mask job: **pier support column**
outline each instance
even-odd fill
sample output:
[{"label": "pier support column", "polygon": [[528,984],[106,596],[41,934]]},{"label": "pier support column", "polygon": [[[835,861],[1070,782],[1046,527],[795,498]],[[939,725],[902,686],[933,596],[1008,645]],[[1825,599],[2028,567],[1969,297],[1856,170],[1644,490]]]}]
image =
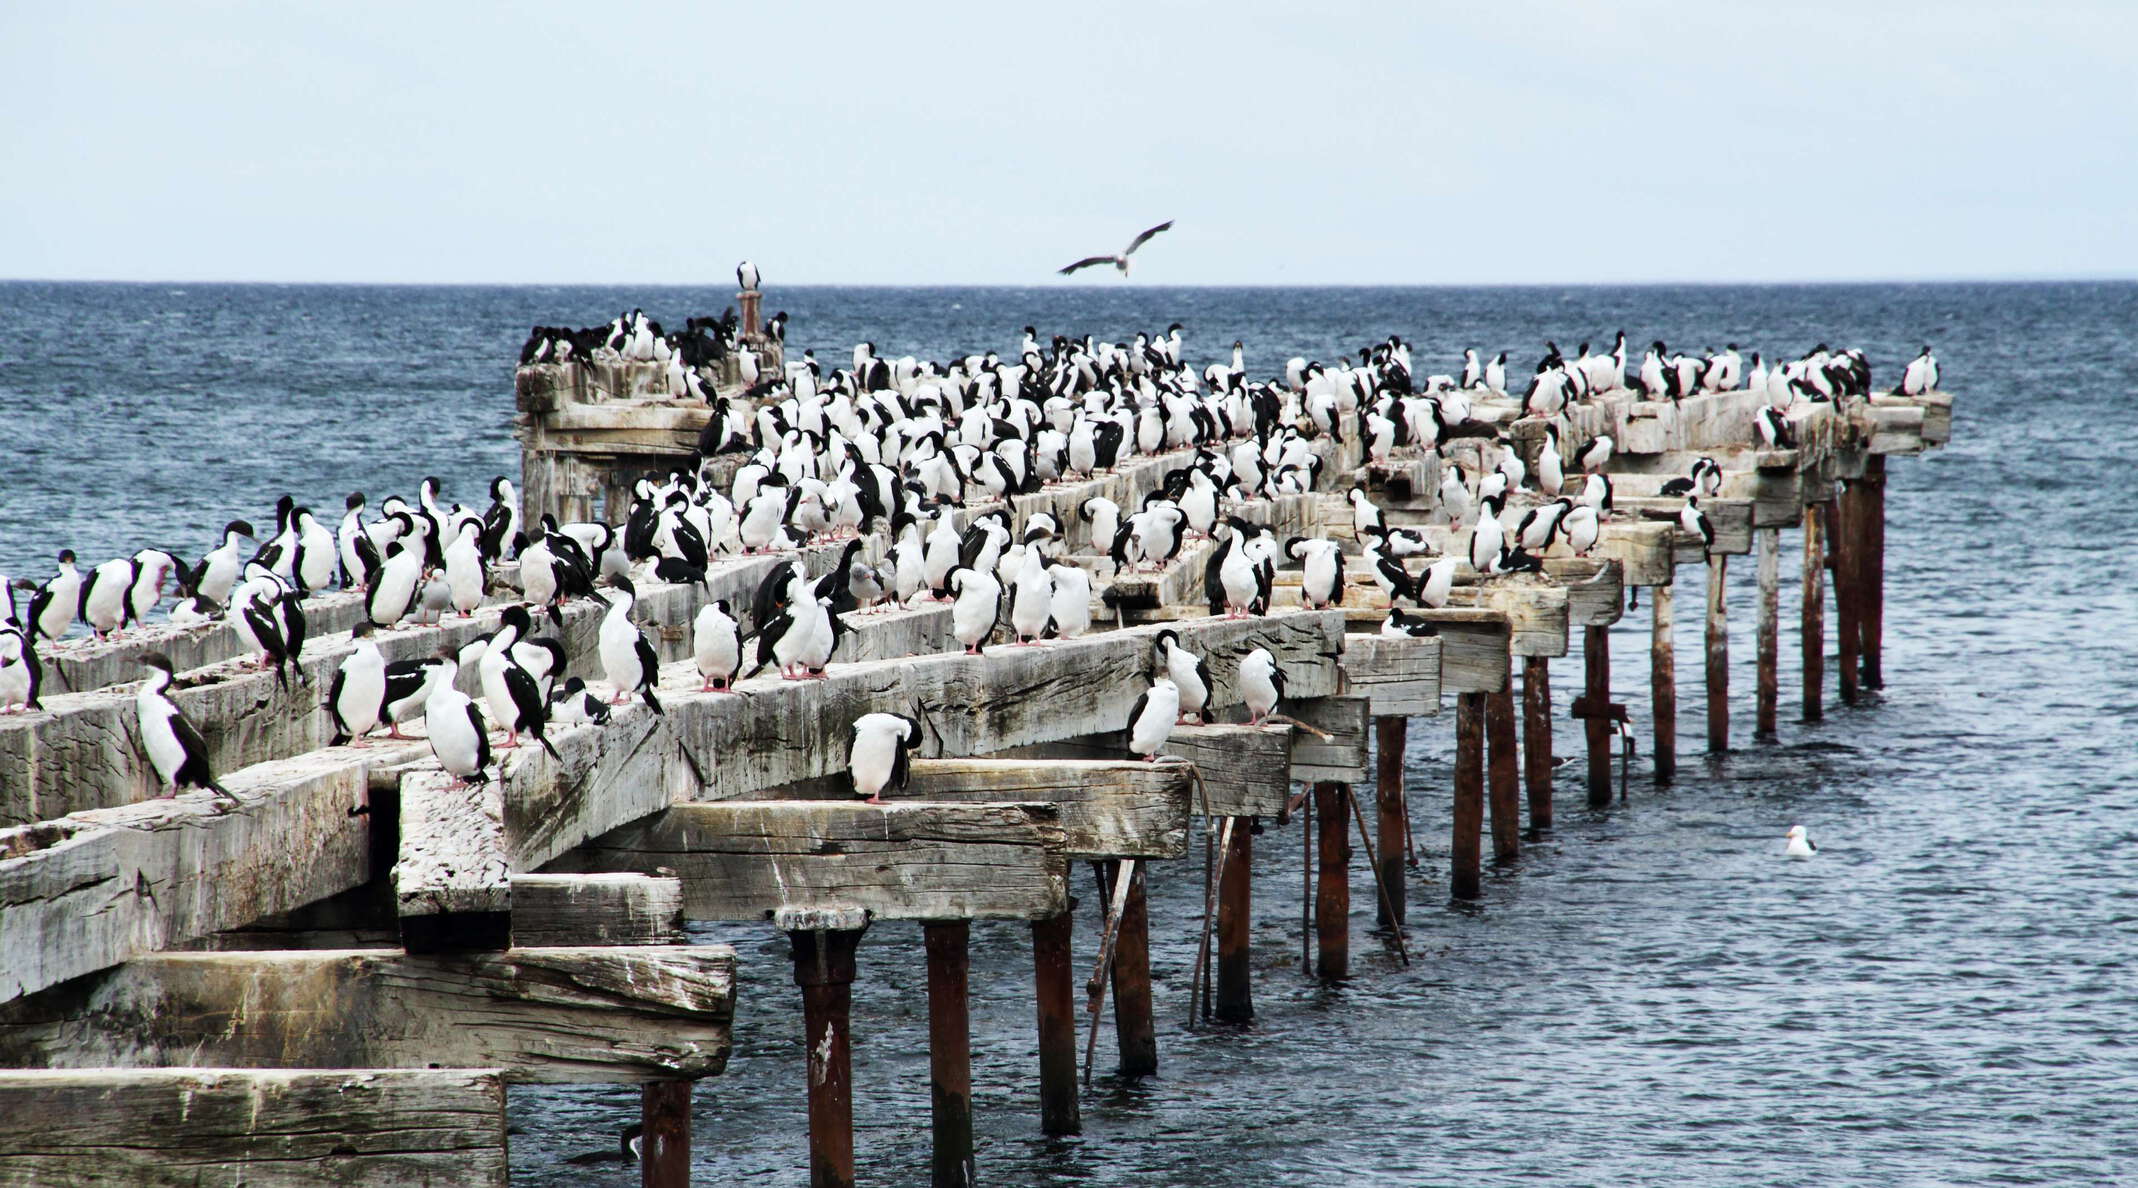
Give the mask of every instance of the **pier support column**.
[{"label": "pier support column", "polygon": [[1757,694],[1755,733],[1760,740],[1773,740],[1777,734],[1778,700],[1778,592],[1780,533],[1779,528],[1761,528],[1756,531],[1758,600],[1757,615]]},{"label": "pier support column", "polygon": [[1339,782],[1324,781],[1314,784],[1315,810],[1319,828],[1318,875],[1315,917],[1317,944],[1316,975],[1328,981],[1348,977],[1350,892],[1349,873],[1351,815],[1349,786]]},{"label": "pier support column", "polygon": [[1673,586],[1663,585],[1652,588],[1651,597],[1652,616],[1651,672],[1653,716],[1653,760],[1654,778],[1659,783],[1667,783],[1674,779],[1676,764],[1676,695],[1673,626]]},{"label": "pier support column", "polygon": [[851,985],[855,976],[855,951],[866,927],[790,930],[795,981],[803,991],[807,1074],[811,1188],[850,1188],[854,1183],[850,1041]]},{"label": "pier support column", "polygon": [[1457,696],[1456,742],[1452,818],[1450,893],[1456,899],[1477,899],[1481,893],[1481,841],[1484,811],[1484,694],[1462,693]]},{"label": "pier support column", "polygon": [[1040,1079],[1041,1132],[1052,1135],[1078,1134],[1081,1130],[1077,1077],[1076,1029],[1071,941],[1075,902],[1072,898],[1069,909],[1054,917],[1032,922]]},{"label": "pier support column", "polygon": [[1486,695],[1486,726],[1489,748],[1489,801],[1495,863],[1511,862],[1519,858],[1520,806],[1519,766],[1515,708],[1511,672],[1499,691]]},{"label": "pier support column", "polygon": [[1610,670],[1609,627],[1604,625],[1591,625],[1584,628],[1585,699],[1594,712],[1584,721],[1587,767],[1588,802],[1592,808],[1607,806],[1613,798],[1611,767],[1611,723],[1602,715],[1602,708],[1610,702]]},{"label": "pier support column", "polygon": [[1802,602],[1800,636],[1803,721],[1818,721],[1823,717],[1825,548],[1823,538],[1825,504],[1807,503],[1803,509]]},{"label": "pier support column", "polygon": [[745,339],[756,338],[762,334],[761,300],[762,295],[759,290],[753,289],[740,292],[736,297],[740,312],[740,337]]},{"label": "pier support column", "polygon": [[932,1188],[970,1188],[975,1183],[970,1050],[969,997],[969,923],[963,920],[925,922],[923,926],[927,965],[931,1090],[933,1132],[931,1172]]},{"label": "pier support column", "polygon": [[1376,895],[1378,921],[1383,925],[1403,925],[1406,912],[1403,875],[1403,858],[1407,833],[1406,791],[1404,784],[1404,759],[1407,742],[1407,718],[1399,716],[1384,716],[1376,719],[1377,834],[1378,838],[1377,868],[1379,885],[1387,890],[1386,898]]},{"label": "pier support column", "polygon": [[1250,1022],[1254,1015],[1250,977],[1252,818],[1233,818],[1230,841],[1222,856],[1217,923],[1218,958],[1217,963],[1215,1016],[1223,1022],[1240,1023]]},{"label": "pier support column", "polygon": [[686,1188],[690,1181],[690,1117],[693,1082],[686,1080],[650,1082],[642,1087],[641,1154],[641,1188]]},{"label": "pier support column", "polygon": [[1866,461],[1862,487],[1862,577],[1861,635],[1862,683],[1865,688],[1882,690],[1882,626],[1883,620],[1886,457],[1872,454]]},{"label": "pier support column", "polygon": [[1851,483],[1844,483],[1832,506],[1832,519],[1826,534],[1828,562],[1832,572],[1837,644],[1837,692],[1843,704],[1854,705],[1858,699],[1860,634],[1857,531],[1858,527],[1858,500]]},{"label": "pier support column", "polygon": [[1527,657],[1524,661],[1522,742],[1530,825],[1534,835],[1551,828],[1553,815],[1553,785],[1554,773],[1549,662],[1545,657]]},{"label": "pier support column", "polygon": [[[1149,954],[1148,911],[1144,875],[1145,863],[1137,862],[1125,874],[1129,881],[1117,926],[1111,972],[1120,1074],[1131,1077],[1148,1076],[1158,1071],[1158,1060]],[[1109,882],[1124,877],[1124,863],[1117,860],[1109,864],[1112,868]]]},{"label": "pier support column", "polygon": [[1705,659],[1707,746],[1710,753],[1722,753],[1729,749],[1728,637],[1726,611],[1727,555],[1711,553],[1708,558],[1706,600]]}]

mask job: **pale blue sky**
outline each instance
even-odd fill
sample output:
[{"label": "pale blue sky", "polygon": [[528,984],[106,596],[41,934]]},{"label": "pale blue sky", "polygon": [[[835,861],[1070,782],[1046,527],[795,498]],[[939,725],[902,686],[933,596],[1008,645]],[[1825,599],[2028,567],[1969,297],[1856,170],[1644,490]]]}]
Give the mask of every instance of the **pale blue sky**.
[{"label": "pale blue sky", "polygon": [[105,4],[8,2],[0,15],[1,277],[120,279],[706,283],[750,255],[773,283],[1053,283],[1052,269],[1169,217],[1179,226],[1138,254],[1135,281],[1151,283],[1530,283],[2138,275],[2138,3],[1646,3],[806,4]]}]

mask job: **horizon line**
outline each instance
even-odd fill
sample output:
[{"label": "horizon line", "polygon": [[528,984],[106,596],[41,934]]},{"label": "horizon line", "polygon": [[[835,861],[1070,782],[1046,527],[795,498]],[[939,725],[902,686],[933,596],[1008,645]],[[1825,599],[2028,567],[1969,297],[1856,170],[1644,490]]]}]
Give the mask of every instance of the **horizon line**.
[{"label": "horizon line", "polygon": [[[1199,289],[1565,289],[1596,288],[1853,287],[1975,284],[2138,283],[2138,274],[2082,274],[1943,275],[1906,278],[1819,278],[1706,280],[1684,279],[1459,282],[1231,282],[1137,283],[1137,287],[1166,290]],[[0,277],[0,284],[109,285],[177,285],[416,288],[603,288],[696,289],[724,287],[713,281],[506,281],[306,280],[223,278]],[[1086,292],[1128,289],[1129,281],[1056,283],[1048,281],[924,282],[920,283],[809,281],[773,286],[790,289],[1045,289]]]}]

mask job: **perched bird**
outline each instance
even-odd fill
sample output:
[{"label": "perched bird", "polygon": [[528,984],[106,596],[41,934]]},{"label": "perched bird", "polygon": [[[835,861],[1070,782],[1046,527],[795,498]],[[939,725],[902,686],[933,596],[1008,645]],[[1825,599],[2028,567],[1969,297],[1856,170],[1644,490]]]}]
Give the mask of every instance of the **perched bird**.
[{"label": "perched bird", "polygon": [[1575,505],[1562,518],[1559,527],[1569,546],[1576,556],[1588,556],[1597,542],[1600,532],[1597,509],[1584,501]]},{"label": "perched bird", "polygon": [[980,655],[1000,616],[1003,592],[1001,584],[991,571],[961,566],[952,571],[947,580],[948,587],[954,594],[952,613],[952,634],[970,655]]},{"label": "perched bird", "polygon": [[1091,577],[1080,565],[1057,563],[1048,569],[1053,582],[1049,630],[1056,639],[1075,639],[1084,634],[1091,626]]},{"label": "perched bird", "polygon": [[1257,647],[1249,652],[1240,662],[1239,675],[1243,700],[1250,713],[1250,725],[1258,725],[1274,713],[1283,695],[1286,677],[1267,648]]},{"label": "perched bird", "polygon": [[643,693],[647,704],[657,715],[664,712],[654,691],[659,676],[657,655],[630,615],[635,599],[635,588],[627,577],[615,577],[602,595],[610,607],[599,626],[598,651],[607,678],[614,688],[611,705],[624,704],[633,690]]},{"label": "perched bird", "polygon": [[138,729],[142,745],[163,789],[162,798],[174,797],[181,787],[210,790],[235,804],[237,798],[217,783],[211,771],[204,739],[167,694],[173,682],[172,662],[161,653],[152,652],[140,657],[148,675],[136,695]]},{"label": "perched bird", "polygon": [[5,624],[0,624],[0,714],[43,710],[38,696],[42,680],[42,666],[36,654],[34,636],[16,625],[11,615]]},{"label": "perched bird", "polygon": [[1809,839],[1807,829],[1801,825],[1792,825],[1786,834],[1785,856],[1793,860],[1807,861],[1817,853],[1817,846]]},{"label": "perched bird", "polygon": [[1702,538],[1704,550],[1712,551],[1714,540],[1714,529],[1706,514],[1699,509],[1697,496],[1687,494],[1685,506],[1681,510],[1677,519],[1679,527],[1684,531]]},{"label": "perched bird", "polygon": [[610,710],[607,702],[587,689],[584,681],[578,677],[569,677],[550,696],[550,720],[553,725],[566,726],[588,723],[604,725],[610,720]]},{"label": "perched bird", "polygon": [[83,579],[76,567],[76,554],[71,550],[62,550],[58,555],[58,571],[37,588],[30,601],[28,624],[31,634],[50,640],[59,640],[69,631],[78,612]]},{"label": "perched bird", "polygon": [[1344,586],[1344,565],[1340,547],[1337,542],[1325,539],[1307,539],[1294,537],[1285,546],[1286,555],[1302,563],[1301,594],[1307,606],[1313,609],[1324,609],[1342,602]]},{"label": "perched bird", "polygon": [[1177,631],[1165,629],[1154,638],[1155,655],[1169,677],[1181,722],[1185,724],[1206,724],[1211,720],[1209,703],[1213,687],[1206,659],[1181,647]]},{"label": "perched bird", "polygon": [[746,293],[759,290],[761,282],[761,275],[757,267],[750,260],[743,260],[737,265],[736,274],[739,288]]},{"label": "perched bird", "polygon": [[911,718],[891,713],[877,712],[864,715],[854,722],[849,771],[854,792],[865,797],[868,804],[880,804],[883,791],[903,791],[908,782],[910,752],[922,738],[919,723]]},{"label": "perched bird", "polygon": [[1119,255],[1102,255],[1086,257],[1059,270],[1059,275],[1068,275],[1087,267],[1108,264],[1113,265],[1124,279],[1130,271],[1130,258],[1140,247],[1154,236],[1171,228],[1174,222],[1169,220],[1140,232]]},{"label": "perched bird", "polygon": [[489,777],[485,770],[491,762],[490,742],[480,709],[474,701],[454,688],[449,682],[440,682],[433,687],[424,704],[425,724],[431,748],[442,768],[469,786],[479,786],[488,782]]},{"label": "perched bird", "polygon": [[1039,644],[1053,618],[1053,571],[1035,540],[1027,545],[1011,588],[1008,610],[1009,621],[1017,645],[1034,646]]},{"label": "perched bird", "polygon": [[1442,557],[1426,567],[1413,583],[1413,598],[1421,607],[1437,609],[1446,606],[1452,588],[1457,559],[1453,557]]},{"label": "perched bird", "polygon": [[1612,456],[1615,446],[1613,439],[1609,434],[1599,434],[1582,445],[1574,454],[1574,461],[1577,468],[1585,474],[1594,474],[1602,470]]},{"label": "perched bird", "polygon": [[1937,389],[1939,378],[1939,366],[1929,346],[1925,345],[1918,356],[1909,362],[1904,371],[1899,393],[1905,396],[1917,396]]},{"label": "perched bird", "polygon": [[353,742],[359,746],[366,746],[363,737],[376,727],[384,717],[387,694],[387,663],[370,636],[373,630],[369,623],[360,621],[352,627],[353,647],[337,671],[331,683],[325,706],[334,727],[328,746],[341,746]]},{"label": "perched bird", "polygon": [[407,740],[399,729],[400,725],[423,713],[428,697],[442,685],[450,685],[459,671],[459,661],[450,649],[443,649],[429,657],[391,662],[385,668],[386,685],[382,713],[388,728],[387,739]]},{"label": "perched bird", "polygon": [[546,736],[549,702],[534,673],[515,655],[515,648],[531,629],[532,618],[526,606],[512,605],[502,611],[499,628],[492,634],[477,664],[481,687],[493,717],[506,729],[506,738],[498,745],[500,749],[517,748],[519,732],[526,731],[555,758],[561,758]]},{"label": "perched bird", "polygon": [[693,622],[693,657],[704,680],[700,691],[726,691],[730,689],[740,669],[741,659],[740,627],[726,599],[718,599],[700,608]]},{"label": "perched bird", "polygon": [[1422,638],[1437,635],[1438,629],[1434,623],[1408,616],[1400,607],[1391,607],[1388,618],[1384,622],[1379,633],[1382,637],[1397,638]]},{"label": "perched bird", "polygon": [[1132,756],[1140,756],[1154,763],[1159,757],[1159,752],[1170,738],[1180,712],[1180,691],[1168,676],[1154,677],[1149,689],[1138,697],[1131,709],[1128,718],[1129,749]]}]

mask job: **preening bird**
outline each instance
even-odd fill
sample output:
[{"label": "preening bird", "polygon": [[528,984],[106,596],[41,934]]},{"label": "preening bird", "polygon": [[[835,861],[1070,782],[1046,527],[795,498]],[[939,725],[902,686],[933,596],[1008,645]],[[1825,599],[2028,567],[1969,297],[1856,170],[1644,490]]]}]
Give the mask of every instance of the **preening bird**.
[{"label": "preening bird", "polygon": [[1059,270],[1059,275],[1069,275],[1087,267],[1110,264],[1125,278],[1130,270],[1130,258],[1140,247],[1154,236],[1171,228],[1174,221],[1168,220],[1138,234],[1119,255],[1102,255],[1086,257]]},{"label": "preening bird", "polygon": [[908,783],[910,752],[921,740],[920,724],[910,717],[876,711],[854,721],[849,770],[853,790],[871,804],[879,804],[884,791],[902,791]]},{"label": "preening bird", "polygon": [[741,663],[740,628],[726,599],[718,599],[700,608],[693,622],[693,657],[704,680],[700,691],[726,691],[731,688]]},{"label": "preening bird", "polygon": [[1250,725],[1258,725],[1274,713],[1283,695],[1287,677],[1266,648],[1256,647],[1243,658],[1238,669],[1243,700],[1250,713]]},{"label": "preening bird", "polygon": [[1131,754],[1155,762],[1172,733],[1180,710],[1180,691],[1168,676],[1155,677],[1149,689],[1138,697],[1130,711],[1128,719],[1129,747]]}]

